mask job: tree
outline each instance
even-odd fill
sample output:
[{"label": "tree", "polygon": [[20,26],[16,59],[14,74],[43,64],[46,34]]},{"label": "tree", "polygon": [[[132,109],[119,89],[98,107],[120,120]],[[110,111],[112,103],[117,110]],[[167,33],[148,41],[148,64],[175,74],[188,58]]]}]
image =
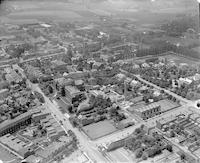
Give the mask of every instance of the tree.
[{"label": "tree", "polygon": [[67,56],[71,58],[73,57],[73,54],[72,47],[69,45],[67,49]]},{"label": "tree", "polygon": [[53,93],[53,89],[52,86],[48,86],[49,93],[52,94]]},{"label": "tree", "polygon": [[180,156],[181,160],[185,160],[186,158],[185,154],[183,152]]},{"label": "tree", "polygon": [[36,67],[40,67],[40,69],[42,65],[40,60],[38,59],[36,59],[34,63],[35,68]]},{"label": "tree", "polygon": [[22,47],[19,46],[15,48],[13,52],[13,56],[12,54],[13,58],[20,58],[25,51]]},{"label": "tree", "polygon": [[142,157],[143,160],[147,160],[147,158],[148,158],[146,154],[143,154]]},{"label": "tree", "polygon": [[72,64],[72,60],[71,59],[68,55],[64,54],[62,60],[62,61],[71,65]]},{"label": "tree", "polygon": [[140,134],[142,132],[141,128],[136,128],[135,131],[136,134]]},{"label": "tree", "polygon": [[42,124],[38,125],[37,129],[40,130],[42,130],[43,126],[41,125]]},{"label": "tree", "polygon": [[55,86],[57,91],[59,90],[59,85],[57,81]]},{"label": "tree", "polygon": [[110,115],[112,116],[116,116],[117,114],[117,110],[113,107],[112,106],[109,110]]},{"label": "tree", "polygon": [[42,137],[43,136],[46,135],[47,131],[46,129],[42,129],[41,132]]},{"label": "tree", "polygon": [[104,85],[104,80],[101,78],[97,78],[97,84],[100,85]]},{"label": "tree", "polygon": [[140,140],[136,140],[134,143],[134,147],[133,145],[134,150],[138,149],[139,147],[140,149],[142,144]]},{"label": "tree", "polygon": [[42,94],[36,91],[34,91],[35,96],[36,96],[41,103],[45,103],[45,100]]},{"label": "tree", "polygon": [[170,138],[175,137],[175,135],[174,131],[170,131],[170,135],[168,136],[172,137]]},{"label": "tree", "polygon": [[62,87],[61,90],[61,96],[64,96],[62,97],[66,96],[66,94],[65,87]]},{"label": "tree", "polygon": [[138,148],[135,152],[136,159],[137,158],[141,158],[143,154],[143,152],[142,148]]},{"label": "tree", "polygon": [[172,145],[168,144],[167,143],[166,148],[169,152],[173,152],[173,150]]},{"label": "tree", "polygon": [[69,113],[73,113],[73,107],[70,105],[68,108]]},{"label": "tree", "polygon": [[37,132],[34,130],[32,134],[33,137],[36,137],[37,136]]}]

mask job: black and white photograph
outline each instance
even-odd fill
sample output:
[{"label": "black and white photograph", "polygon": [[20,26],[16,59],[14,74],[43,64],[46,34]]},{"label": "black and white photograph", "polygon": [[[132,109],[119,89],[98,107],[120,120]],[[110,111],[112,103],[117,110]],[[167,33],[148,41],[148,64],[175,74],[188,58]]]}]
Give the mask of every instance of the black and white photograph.
[{"label": "black and white photograph", "polygon": [[0,0],[0,163],[200,163],[200,0]]}]

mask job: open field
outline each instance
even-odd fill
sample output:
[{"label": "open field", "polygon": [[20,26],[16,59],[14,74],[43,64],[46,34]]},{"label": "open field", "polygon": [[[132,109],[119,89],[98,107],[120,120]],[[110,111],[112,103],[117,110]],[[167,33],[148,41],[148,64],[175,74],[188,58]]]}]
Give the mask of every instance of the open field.
[{"label": "open field", "polygon": [[173,61],[177,64],[185,63],[189,65],[198,65],[200,62],[198,60],[194,61],[196,60],[191,60],[180,56],[172,55],[165,55],[167,56],[162,56],[162,58],[165,58],[169,61]]},{"label": "open field", "polygon": [[102,121],[100,122],[88,125],[84,127],[83,126],[83,130],[85,133],[87,135],[93,140],[104,136],[112,133],[118,130],[115,128],[116,127],[112,125],[111,122],[107,121]]},{"label": "open field", "polygon": [[157,102],[161,107],[161,111],[163,112],[168,111],[175,108],[180,106],[180,105],[172,101],[166,100],[161,100]]},{"label": "open field", "polygon": [[1,146],[0,147],[0,160],[2,160],[4,162],[8,162],[13,163],[17,162],[17,157],[12,154],[11,154],[5,149]]}]

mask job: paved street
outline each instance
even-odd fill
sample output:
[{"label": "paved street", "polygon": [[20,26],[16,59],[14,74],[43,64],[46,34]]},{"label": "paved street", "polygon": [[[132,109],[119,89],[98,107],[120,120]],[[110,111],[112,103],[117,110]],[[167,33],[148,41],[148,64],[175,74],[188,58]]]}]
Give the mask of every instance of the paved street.
[{"label": "paved street", "polygon": [[[195,102],[190,100],[187,100],[187,99],[180,96],[166,89],[160,87],[154,84],[143,79],[138,75],[136,75],[132,74],[135,76],[142,82],[147,84],[148,85],[149,85],[159,90],[163,90],[170,95],[171,95],[177,99],[183,102],[188,106],[194,106]],[[121,72],[127,74],[129,74],[129,72],[124,70],[120,69]]]},{"label": "paved street", "polygon": [[70,130],[72,130],[74,132],[78,139],[80,144],[81,150],[85,151],[89,157],[90,157],[93,162],[111,162],[103,156],[98,150],[96,146],[85,136],[76,128],[73,128],[71,124],[68,119],[65,121],[62,120],[67,118],[61,113],[60,109],[59,111],[59,106],[50,101],[49,98],[46,97],[38,86],[37,84],[31,84],[30,82],[30,85],[33,91],[37,91],[42,94],[43,94],[46,103],[45,103],[48,109],[54,114],[56,119],[59,121],[63,121],[63,126],[65,129],[65,131]]},{"label": "paved street", "polygon": [[[50,110],[54,117],[58,122],[62,121],[63,123],[62,128],[67,132],[69,129],[73,131],[76,135],[80,143],[80,147],[83,152],[84,150],[89,157],[90,157],[93,162],[114,162],[126,159],[128,160],[131,158],[121,157],[116,157],[114,158],[112,157],[118,154],[120,155],[120,152],[109,154],[105,157],[99,152],[97,147],[100,145],[104,145],[111,142],[121,139],[128,136],[129,135],[137,128],[141,126],[142,124],[146,125],[150,127],[155,125],[156,120],[166,116],[172,115],[172,113],[171,112],[167,112],[159,116],[157,116],[147,121],[142,121],[131,127],[116,132],[93,141],[89,140],[89,138],[84,134],[76,128],[73,128],[73,127],[69,121],[65,116],[60,110],[58,105],[55,101],[51,101],[46,97],[38,86],[37,84],[33,84],[29,82],[30,86],[31,86],[32,90],[40,92],[45,98],[45,102],[46,107]],[[162,90],[175,97],[179,100],[184,102],[185,104],[184,108],[191,106],[195,106],[193,101],[188,100],[169,91],[153,84],[143,79],[139,76],[137,76],[139,80],[157,89]],[[177,108],[173,111],[177,112],[180,112],[180,108]],[[66,119],[66,121],[62,120]]]}]

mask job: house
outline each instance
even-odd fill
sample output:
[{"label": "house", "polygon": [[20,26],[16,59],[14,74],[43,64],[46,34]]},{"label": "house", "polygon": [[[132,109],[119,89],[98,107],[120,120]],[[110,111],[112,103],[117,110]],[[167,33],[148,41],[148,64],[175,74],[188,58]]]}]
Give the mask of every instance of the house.
[{"label": "house", "polygon": [[78,71],[74,72],[71,72],[63,74],[63,77],[67,78],[65,79],[70,78],[75,80],[78,79],[83,79],[86,75],[87,77],[89,73],[87,72]]},{"label": "house", "polygon": [[195,81],[199,81],[200,79],[200,74],[196,74],[191,78]]},{"label": "house", "polygon": [[142,66],[142,67],[147,68],[151,66],[147,63],[143,63]]},{"label": "house", "polygon": [[162,129],[164,125],[166,125],[172,122],[176,121],[177,117],[173,116],[171,116],[164,118],[160,119],[157,121],[156,122],[156,127],[160,129]]},{"label": "house", "polygon": [[51,62],[52,63],[51,67],[54,71],[62,73],[67,72],[68,72],[67,63],[64,62],[59,60],[56,60]]},{"label": "house", "polygon": [[66,79],[63,77],[55,79],[55,83],[56,82],[58,87],[68,86],[73,85],[74,81],[71,79],[70,78]]},{"label": "house", "polygon": [[115,76],[116,77],[118,81],[125,80],[126,76],[125,74],[120,73]]},{"label": "house", "polygon": [[186,84],[188,85],[192,83],[192,80],[188,78],[179,78],[178,83],[179,81],[179,85]]},{"label": "house", "polygon": [[134,64],[132,68],[135,69],[137,69],[141,67],[137,64]]},{"label": "house", "polygon": [[141,85],[141,83],[139,81],[133,80],[130,82],[130,86],[132,87],[136,87]]}]

